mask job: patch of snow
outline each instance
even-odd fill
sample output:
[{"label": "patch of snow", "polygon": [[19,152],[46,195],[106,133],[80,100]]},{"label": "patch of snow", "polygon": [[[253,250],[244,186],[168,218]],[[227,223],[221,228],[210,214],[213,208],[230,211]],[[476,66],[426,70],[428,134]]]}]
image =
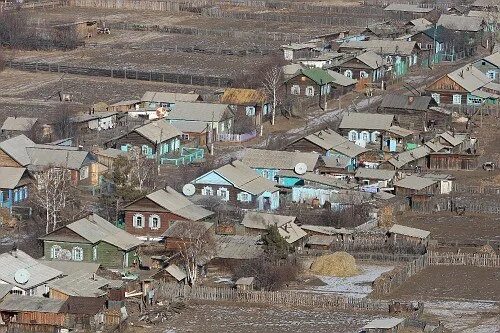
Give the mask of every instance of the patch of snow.
[{"label": "patch of snow", "polygon": [[216,283],[229,284],[233,284],[233,282],[231,278],[225,277],[217,277],[217,279],[213,282]]}]

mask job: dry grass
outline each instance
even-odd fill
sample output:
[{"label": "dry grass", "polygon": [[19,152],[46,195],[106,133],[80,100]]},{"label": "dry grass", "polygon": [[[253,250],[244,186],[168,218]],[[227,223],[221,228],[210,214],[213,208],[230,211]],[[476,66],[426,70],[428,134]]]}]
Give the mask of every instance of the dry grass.
[{"label": "dry grass", "polygon": [[346,252],[334,252],[336,253],[321,256],[316,259],[311,266],[311,271],[316,274],[323,276],[348,277],[353,276],[359,274],[359,270],[356,265],[354,257]]}]

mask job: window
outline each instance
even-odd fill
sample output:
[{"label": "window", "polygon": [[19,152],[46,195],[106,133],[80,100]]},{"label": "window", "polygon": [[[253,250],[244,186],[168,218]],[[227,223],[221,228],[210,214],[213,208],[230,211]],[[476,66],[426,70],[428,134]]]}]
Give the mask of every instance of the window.
[{"label": "window", "polygon": [[364,71],[360,71],[360,78],[368,78],[369,76],[369,74],[368,73]]},{"label": "window", "polygon": [[344,76],[348,77],[349,78],[353,78],[353,72],[351,70],[347,70],[344,72]]},{"label": "window", "polygon": [[14,192],[14,202],[18,202],[19,200],[19,193],[18,189],[15,189]]},{"label": "window", "polygon": [[240,192],[238,195],[238,200],[242,202],[250,202],[251,200],[251,195],[248,193],[244,192]]},{"label": "window", "polygon": [[143,228],[144,224],[144,216],[141,214],[135,214],[133,218],[133,226],[136,228]]},{"label": "window", "polygon": [[225,124],[223,121],[220,125],[220,129],[222,133],[225,129]]},{"label": "window", "polygon": [[491,79],[495,79],[496,75],[496,72],[494,70],[490,70],[492,71],[489,71],[486,73],[487,77]]},{"label": "window", "polygon": [[94,246],[92,250],[93,250],[93,261],[97,261],[97,246]]},{"label": "window", "polygon": [[453,104],[462,104],[462,95],[458,94],[454,94],[453,97]]},{"label": "window", "polygon": [[312,86],[307,86],[305,92],[306,96],[314,96],[314,87]]},{"label": "window", "polygon": [[212,187],[208,186],[205,186],[202,190],[202,192],[201,190],[202,195],[208,195],[212,196],[213,195],[213,191]]},{"label": "window", "polygon": [[294,95],[300,95],[300,86],[298,85],[292,85],[291,90],[291,94]]},{"label": "window", "polygon": [[80,180],[83,180],[88,178],[89,176],[89,167],[87,166],[85,166],[80,169]]},{"label": "window", "polygon": [[222,187],[217,190],[217,196],[219,196],[222,200],[227,201],[229,200],[229,193],[228,189]]},{"label": "window", "polygon": [[72,260],[75,261],[83,261],[83,249],[80,247],[74,247],[72,250]]},{"label": "window", "polygon": [[181,136],[182,140],[189,140],[189,134],[185,134],[184,132]]},{"label": "window", "polygon": [[361,133],[361,137],[363,141],[368,142],[370,141],[370,133],[366,131],[362,131]]},{"label": "window", "polygon": [[51,248],[50,258],[53,259],[58,259],[60,255],[61,247],[58,245],[53,245]]},{"label": "window", "polygon": [[468,98],[468,104],[482,104],[482,98],[478,97],[470,96]]},{"label": "window", "polygon": [[160,229],[161,225],[161,220],[159,216],[157,215],[151,215],[149,219],[149,225],[150,229],[151,229],[155,230]]},{"label": "window", "polygon": [[253,106],[247,106],[245,110],[246,110],[246,115],[249,116],[254,116],[255,114],[255,107]]},{"label": "window", "polygon": [[348,136],[350,141],[356,141],[358,139],[358,135],[357,131],[353,130],[350,131]]},{"label": "window", "polygon": [[150,147],[146,145],[142,145],[141,150],[143,155],[151,155],[152,153],[152,148],[150,148]]},{"label": "window", "polygon": [[436,93],[432,93],[431,96],[436,102],[436,103],[440,104],[440,94]]}]

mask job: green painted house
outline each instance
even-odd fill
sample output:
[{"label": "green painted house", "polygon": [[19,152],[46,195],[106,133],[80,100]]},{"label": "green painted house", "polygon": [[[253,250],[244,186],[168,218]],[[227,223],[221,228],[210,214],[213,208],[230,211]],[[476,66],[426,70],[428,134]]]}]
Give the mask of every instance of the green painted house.
[{"label": "green painted house", "polygon": [[58,229],[40,238],[44,244],[44,256],[46,260],[96,262],[107,268],[123,268],[131,266],[137,258],[136,250],[142,242],[135,237],[111,224],[110,222],[95,214],[92,214],[88,216]]}]

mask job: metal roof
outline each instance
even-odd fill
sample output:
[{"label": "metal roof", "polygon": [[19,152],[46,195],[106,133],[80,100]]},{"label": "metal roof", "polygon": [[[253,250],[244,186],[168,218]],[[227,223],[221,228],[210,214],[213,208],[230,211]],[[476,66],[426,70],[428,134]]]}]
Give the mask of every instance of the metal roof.
[{"label": "metal roof", "polygon": [[280,151],[260,149],[246,148],[241,162],[253,168],[259,168],[285,170],[293,170],[298,163],[305,163],[307,166],[307,171],[313,171],[316,165],[320,155],[316,153],[293,152],[285,151]]},{"label": "metal roof", "polygon": [[225,235],[216,235],[216,251],[214,257],[224,259],[253,259],[258,257],[264,253],[263,246],[258,244],[261,238],[260,236]]},{"label": "metal roof", "polygon": [[285,224],[296,221],[296,216],[289,216],[249,211],[245,213],[242,223],[246,228],[265,230],[270,226],[273,225],[280,227]]},{"label": "metal roof", "polygon": [[400,109],[411,110],[424,111],[428,110],[432,106],[439,106],[431,96],[410,96],[399,94],[388,94],[383,97],[380,108],[387,108]]},{"label": "metal roof", "polygon": [[442,14],[438,20],[437,25],[441,25],[446,28],[455,31],[465,31],[476,32],[480,31],[483,27],[483,22],[484,22],[483,18],[479,17],[465,16],[460,16],[454,15]]},{"label": "metal roof", "polygon": [[398,40],[374,39],[362,41],[347,41],[341,44],[339,47],[340,50],[345,49],[356,49],[372,51],[380,55],[411,55],[416,47],[418,47],[415,41]]},{"label": "metal roof", "polygon": [[26,171],[26,168],[8,167],[0,167],[0,189],[13,189],[18,186],[18,185]]},{"label": "metal roof", "polygon": [[99,297],[105,295],[106,291],[102,289],[110,284],[107,279],[95,275],[95,274],[82,271],[78,271],[59,279],[55,280],[48,283],[48,286],[52,289],[56,290],[69,296],[92,297]]},{"label": "metal roof", "polygon": [[36,144],[23,134],[16,136],[7,140],[0,142],[0,149],[1,149],[20,164],[23,166],[27,166],[31,161],[30,157],[26,151],[26,147],[34,146]]},{"label": "metal roof", "polygon": [[60,313],[62,308],[66,301],[62,300],[49,298],[32,296],[14,295],[13,294],[5,297],[5,298],[0,304],[0,311],[17,312],[30,312],[53,313]]},{"label": "metal roof", "polygon": [[[0,276],[0,280],[18,287],[24,290],[30,289],[61,276],[62,272],[42,264],[21,250],[15,250],[17,251],[7,252],[0,254]],[[28,283],[22,284],[17,283],[14,277],[16,272],[21,269],[24,269],[28,271],[29,275]]]},{"label": "metal roof", "polygon": [[171,123],[172,127],[173,126],[183,133],[204,133],[208,131],[208,127],[207,123],[202,122],[192,121],[177,120]]},{"label": "metal roof", "polygon": [[364,326],[363,329],[388,329],[393,328],[400,324],[404,322],[404,318],[399,318],[391,317],[389,318],[375,319]]},{"label": "metal roof", "polygon": [[396,175],[396,171],[394,170],[377,169],[365,168],[358,168],[355,174],[355,178],[370,179],[390,180],[394,178]]},{"label": "metal roof", "polygon": [[165,268],[166,273],[167,272],[178,281],[180,281],[184,280],[187,276],[187,275],[184,270],[183,270],[176,265],[175,264],[171,264]]},{"label": "metal roof", "polygon": [[223,104],[201,103],[202,102],[194,103],[180,102],[176,104],[174,109],[167,114],[167,119],[172,120],[204,121],[203,122],[219,121],[223,120],[226,114],[229,113],[232,115],[232,112],[227,104]]},{"label": "metal roof", "polygon": [[419,159],[429,155],[430,151],[430,148],[424,145],[411,150],[405,151],[398,154],[387,161],[398,169],[411,162]]},{"label": "metal roof", "polygon": [[232,88],[225,89],[220,101],[221,103],[233,105],[257,105],[262,104],[266,102],[266,94],[261,90],[254,89]]},{"label": "metal roof", "polygon": [[155,102],[159,103],[163,102],[165,103],[186,102],[193,102],[197,101],[200,97],[200,95],[195,93],[183,93],[161,92],[156,92],[148,91],[144,93],[141,99],[141,102]]},{"label": "metal roof", "polygon": [[357,83],[357,80],[355,79],[350,78],[340,73],[331,70],[327,70],[328,74],[334,79],[333,84],[338,85],[345,87],[347,87],[353,85]]},{"label": "metal roof", "polygon": [[359,113],[356,113],[350,112],[352,113],[344,114],[341,122],[339,126],[340,129],[358,129],[381,130],[387,130],[391,125],[395,115],[385,114]]},{"label": "metal roof", "polygon": [[437,183],[437,181],[433,179],[427,178],[422,177],[414,175],[410,175],[394,183],[394,186],[404,188],[416,190],[421,190]]},{"label": "metal roof", "polygon": [[166,121],[162,119],[160,120],[154,121],[142,126],[138,127],[133,130],[141,135],[150,141],[157,144],[171,139],[176,137],[181,136],[182,133],[175,127]]},{"label": "metal roof", "polygon": [[3,124],[1,128],[2,131],[29,131],[35,125],[38,120],[38,118],[19,117],[8,117]]},{"label": "metal roof", "polygon": [[317,84],[320,85],[324,85],[335,81],[333,77],[329,74],[327,70],[319,68],[301,68],[295,75],[295,76],[302,75],[306,76]]},{"label": "metal roof", "polygon": [[478,69],[469,64],[454,71],[446,75],[454,81],[459,85],[469,92],[472,92],[481,88],[493,80],[489,78],[483,73]]},{"label": "metal roof", "polygon": [[373,69],[376,69],[381,67],[384,65],[384,61],[382,57],[373,51],[368,51],[360,54],[355,57],[357,59]]},{"label": "metal roof", "polygon": [[409,4],[391,3],[383,10],[390,11],[413,12],[414,13],[428,13],[432,11],[434,9],[431,7],[421,7],[417,4],[413,5],[414,4]]},{"label": "metal roof", "polygon": [[390,228],[389,232],[392,233],[399,234],[407,236],[412,237],[423,239],[429,237],[430,233],[429,231],[424,230],[410,227],[402,225],[395,224]]}]

